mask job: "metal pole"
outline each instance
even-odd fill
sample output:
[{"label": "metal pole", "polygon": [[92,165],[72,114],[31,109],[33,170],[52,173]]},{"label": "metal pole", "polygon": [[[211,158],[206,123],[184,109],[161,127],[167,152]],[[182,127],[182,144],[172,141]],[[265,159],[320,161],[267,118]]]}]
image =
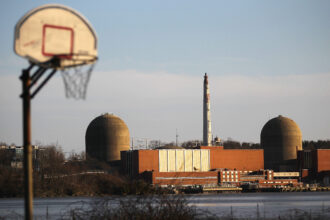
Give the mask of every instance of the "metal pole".
[{"label": "metal pole", "polygon": [[31,99],[29,87],[31,82],[30,75],[30,71],[33,66],[32,63],[29,68],[22,71],[22,77],[21,75],[23,94],[22,93],[23,107],[23,134],[24,156],[24,177],[25,197],[24,195],[25,201],[25,220],[33,220],[33,194],[32,163],[32,157],[31,134],[31,108],[30,103]]},{"label": "metal pole", "polygon": [[178,130],[176,128],[176,146],[178,146]]}]

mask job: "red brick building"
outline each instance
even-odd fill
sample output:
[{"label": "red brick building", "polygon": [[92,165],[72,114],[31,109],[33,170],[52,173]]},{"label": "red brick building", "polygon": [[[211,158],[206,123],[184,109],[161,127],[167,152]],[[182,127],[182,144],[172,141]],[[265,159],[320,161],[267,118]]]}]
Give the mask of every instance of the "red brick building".
[{"label": "red brick building", "polygon": [[225,185],[238,186],[246,184],[256,184],[261,188],[290,185],[293,186],[297,185],[300,177],[310,177],[321,176],[328,175],[330,168],[330,149],[320,149],[312,151],[299,151],[298,156],[299,166],[296,171],[303,171],[303,176],[298,172],[274,172],[271,170],[264,170],[264,155],[262,149],[225,149],[221,146],[217,147],[207,147],[203,146],[196,149],[168,149],[121,151],[121,167],[124,173],[133,178],[143,178],[151,184],[162,185]]},{"label": "red brick building", "polygon": [[257,170],[264,169],[264,153],[262,149],[225,149],[221,146],[217,147],[207,147],[203,146],[199,149],[210,149],[210,155],[211,169],[217,169],[221,168],[241,170],[243,171],[248,170],[253,171]]},{"label": "red brick building", "polygon": [[[186,153],[185,162],[189,159],[189,154],[187,157],[187,153],[192,151],[194,152],[203,150],[208,152],[207,155],[210,158],[205,159],[207,164],[203,164],[209,168],[206,171],[218,169],[227,169],[234,170],[234,169],[243,171],[247,170],[248,171],[260,170],[264,168],[263,154],[263,150],[237,150],[239,149],[231,150],[223,149],[223,147],[200,147],[199,149],[191,150],[171,149],[173,150],[144,150],[122,151],[121,153],[122,167],[125,172],[132,176],[136,176],[146,171],[161,172],[160,167],[160,160],[159,162],[160,151],[166,151],[170,153],[174,153],[172,157],[178,157],[178,152],[182,153]],[[185,169],[175,171],[185,171],[183,172],[192,171],[192,172],[199,171],[198,166],[194,166],[194,170],[188,170],[186,165]],[[199,159],[197,162],[201,161],[202,164],[204,161]],[[168,158],[170,163],[170,158]],[[190,161],[193,163],[195,161]],[[175,160],[172,161],[175,163]]]},{"label": "red brick building", "polygon": [[[236,170],[232,172],[244,171],[262,170],[264,162],[263,159],[263,150],[231,150],[223,149],[223,147],[201,147],[198,149],[170,149],[121,151],[121,158],[122,170],[127,174],[133,178],[142,177],[149,182],[153,184],[166,185],[215,185],[221,183],[220,170]],[[239,178],[234,177],[236,182],[239,182]]]},{"label": "red brick building", "polygon": [[315,164],[315,171],[318,173],[325,171],[330,171],[330,149],[317,149],[315,152],[314,158]]}]

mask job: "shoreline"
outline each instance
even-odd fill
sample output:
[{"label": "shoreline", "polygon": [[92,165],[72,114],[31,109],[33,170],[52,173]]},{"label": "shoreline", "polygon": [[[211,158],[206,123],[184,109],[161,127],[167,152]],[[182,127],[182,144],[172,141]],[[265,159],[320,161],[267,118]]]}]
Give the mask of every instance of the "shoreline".
[{"label": "shoreline", "polygon": [[[133,194],[113,194],[91,195],[86,195],[82,194],[78,195],[68,195],[62,194],[64,195],[48,196],[42,196],[34,197],[34,199],[44,199],[51,198],[49,199],[64,198],[80,198],[78,197],[87,198],[95,198],[112,197],[116,197],[139,196],[147,196],[170,195],[206,195],[229,194],[244,194],[273,193],[279,194],[282,193],[326,193],[330,192],[330,187],[320,187],[318,188],[281,188],[275,188],[270,189],[266,188],[257,190],[244,190],[240,191],[222,190],[219,191],[215,190],[203,192],[195,191],[194,190],[188,191],[174,191],[167,193],[155,193]],[[0,199],[24,199],[24,195],[23,197],[17,196],[19,197],[0,197]],[[319,188],[325,188],[328,190],[322,190]]]}]

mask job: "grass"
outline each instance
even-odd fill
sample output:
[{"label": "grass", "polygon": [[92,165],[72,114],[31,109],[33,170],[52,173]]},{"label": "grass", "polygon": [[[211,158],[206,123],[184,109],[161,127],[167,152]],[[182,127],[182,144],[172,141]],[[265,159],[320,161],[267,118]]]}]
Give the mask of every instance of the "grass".
[{"label": "grass", "polygon": [[237,217],[234,215],[235,211],[231,207],[230,214],[222,216],[213,215],[209,212],[199,210],[194,206],[188,203],[184,197],[180,195],[152,195],[150,196],[130,196],[113,198],[115,197],[102,198],[91,203],[84,203],[81,207],[72,209],[63,216],[63,219],[86,220],[103,219],[134,220],[183,220],[187,219],[228,220],[250,220],[254,219],[263,220],[274,220],[278,219],[285,220],[325,220],[329,219],[330,213],[330,208],[323,207],[321,212],[314,212],[297,209],[288,210],[284,213],[278,213],[277,217],[266,217],[265,213],[261,209],[257,204],[255,217]]},{"label": "grass", "polygon": [[83,204],[82,207],[72,209],[65,214],[64,219],[86,220],[101,219],[135,220],[164,220],[168,219],[175,220],[186,220],[195,219],[199,216],[194,206],[189,206],[186,200],[180,195],[160,195],[156,196],[132,196],[121,198],[104,198],[93,202],[89,204]]}]

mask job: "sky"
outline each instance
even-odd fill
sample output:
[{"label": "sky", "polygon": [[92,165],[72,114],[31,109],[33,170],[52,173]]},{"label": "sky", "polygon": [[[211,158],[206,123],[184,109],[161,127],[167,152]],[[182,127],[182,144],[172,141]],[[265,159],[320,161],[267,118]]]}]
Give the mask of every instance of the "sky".
[{"label": "sky", "polygon": [[56,144],[62,147],[64,152],[79,152],[85,150],[85,134],[88,124],[96,117],[106,112],[115,114],[124,120],[129,129],[131,137],[174,142],[177,134],[179,142],[190,140],[202,139],[202,124],[203,76],[206,71],[209,75],[212,128],[212,134],[224,140],[231,139],[242,142],[252,142],[259,143],[261,130],[264,124],[272,118],[282,115],[293,119],[300,127],[304,140],[330,139],[330,1],[281,0],[265,1],[258,0],[214,1],[143,1],[79,1],[1,0],[0,5],[0,25],[1,29],[0,42],[0,142],[22,145],[22,102],[19,96],[21,92],[21,83],[19,79],[22,70],[28,66],[28,62],[14,53],[13,48],[14,27],[20,18],[31,9],[47,3],[56,3],[68,6],[83,14],[93,26],[98,38],[98,51],[99,59],[95,66],[88,87],[86,100],[78,100],[66,99],[61,74],[57,73],[32,101],[32,144]]}]

